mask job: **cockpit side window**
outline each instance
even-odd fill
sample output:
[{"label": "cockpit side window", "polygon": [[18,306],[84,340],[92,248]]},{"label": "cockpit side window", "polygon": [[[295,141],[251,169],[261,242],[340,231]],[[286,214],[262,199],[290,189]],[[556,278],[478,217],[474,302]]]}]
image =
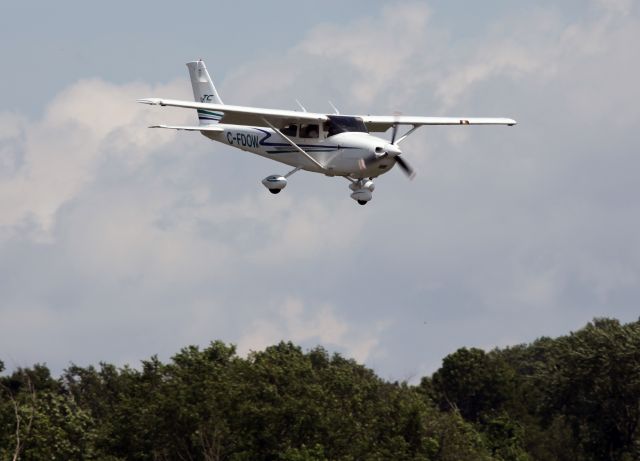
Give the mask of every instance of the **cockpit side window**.
[{"label": "cockpit side window", "polygon": [[364,123],[359,117],[328,115],[329,120],[325,124],[325,131],[327,131],[329,136],[344,132],[368,132]]},{"label": "cockpit side window", "polygon": [[319,134],[319,125],[317,124],[302,124],[300,127],[300,138],[318,138]]},{"label": "cockpit side window", "polygon": [[289,124],[284,127],[280,130],[283,134],[289,137],[296,137],[297,135],[297,124]]}]

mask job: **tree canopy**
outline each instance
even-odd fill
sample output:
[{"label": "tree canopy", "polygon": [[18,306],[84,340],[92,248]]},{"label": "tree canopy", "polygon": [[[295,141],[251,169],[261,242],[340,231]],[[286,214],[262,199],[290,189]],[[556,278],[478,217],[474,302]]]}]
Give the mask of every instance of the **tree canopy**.
[{"label": "tree canopy", "polygon": [[216,341],[204,348],[186,346],[165,363],[154,356],[142,362],[140,368],[119,367],[106,363],[85,367],[71,366],[55,379],[43,363],[17,369],[0,377],[0,459],[24,460],[310,460],[611,460],[622,461],[640,459],[640,321],[623,325],[612,319],[596,319],[581,330],[556,339],[541,338],[532,343],[488,351],[464,347],[444,358],[440,369],[416,385],[383,380],[365,366],[319,347],[306,351],[287,341],[241,358],[232,345]]}]

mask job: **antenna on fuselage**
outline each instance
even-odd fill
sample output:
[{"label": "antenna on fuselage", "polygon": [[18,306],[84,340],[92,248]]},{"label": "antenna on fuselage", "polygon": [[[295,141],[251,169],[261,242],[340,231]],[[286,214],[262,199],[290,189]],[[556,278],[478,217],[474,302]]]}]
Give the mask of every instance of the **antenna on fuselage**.
[{"label": "antenna on fuselage", "polygon": [[307,112],[307,110],[306,109],[298,99],[295,99],[295,101],[301,109],[303,112]]},{"label": "antenna on fuselage", "polygon": [[330,101],[328,101],[329,105],[331,106],[334,111],[335,116],[336,115],[340,115],[340,113],[339,111],[334,104]]}]

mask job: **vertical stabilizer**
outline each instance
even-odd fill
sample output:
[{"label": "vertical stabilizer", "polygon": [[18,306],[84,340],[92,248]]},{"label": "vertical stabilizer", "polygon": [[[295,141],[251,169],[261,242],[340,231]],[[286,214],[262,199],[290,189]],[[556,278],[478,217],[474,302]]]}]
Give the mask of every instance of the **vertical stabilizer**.
[{"label": "vertical stabilizer", "polygon": [[[220,104],[224,104],[219,96],[203,60],[190,62],[186,64],[189,70],[195,101],[198,102]],[[224,114],[223,112],[210,110],[198,109],[198,115],[201,125],[205,125],[218,123]]]}]

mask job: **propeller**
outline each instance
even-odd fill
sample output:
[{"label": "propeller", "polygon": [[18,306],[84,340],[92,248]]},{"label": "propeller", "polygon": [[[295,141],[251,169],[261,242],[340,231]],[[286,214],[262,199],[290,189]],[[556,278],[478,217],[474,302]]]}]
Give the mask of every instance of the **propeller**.
[{"label": "propeller", "polygon": [[392,133],[391,142],[390,142],[392,145],[395,144],[395,140],[397,135],[398,128],[398,124],[396,123],[395,122],[392,128]]},{"label": "propeller", "polygon": [[[393,157],[396,162],[405,175],[412,181],[416,175],[415,171],[407,161],[401,156],[402,152],[396,142],[399,124],[395,122],[392,126],[392,133],[390,143],[384,155]],[[379,159],[380,157],[374,154],[360,161],[360,168],[363,170],[369,166],[372,163]],[[399,142],[406,138],[406,133],[399,141]],[[396,117],[401,113],[395,113]]]},{"label": "propeller", "polygon": [[396,156],[395,158],[396,162],[398,165],[400,167],[410,180],[414,179],[414,178],[416,174],[414,169],[406,162],[402,156]]},{"label": "propeller", "polygon": [[[399,153],[393,157],[398,165],[410,180],[413,180],[416,174],[414,169],[410,165]],[[397,145],[395,144],[398,130],[398,123],[394,123],[392,127],[392,134],[390,144],[397,148]],[[398,112],[393,115],[400,115]]]}]

